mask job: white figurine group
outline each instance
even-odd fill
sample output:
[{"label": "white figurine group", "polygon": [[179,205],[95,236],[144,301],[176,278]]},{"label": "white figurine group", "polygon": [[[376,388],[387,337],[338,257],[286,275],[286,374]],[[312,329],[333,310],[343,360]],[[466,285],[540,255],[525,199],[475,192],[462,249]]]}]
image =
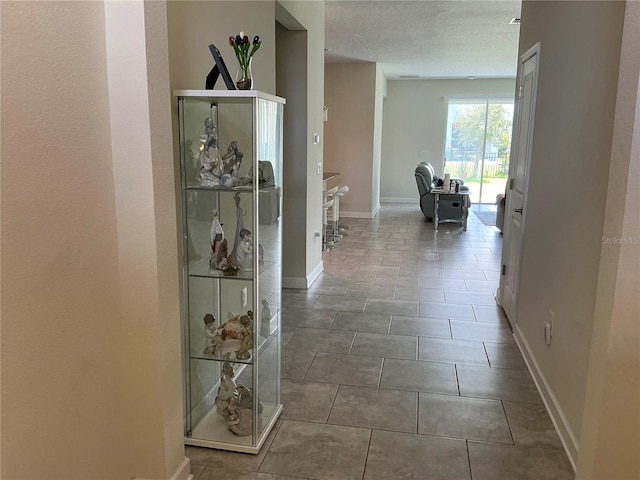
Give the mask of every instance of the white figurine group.
[{"label": "white figurine group", "polygon": [[[232,366],[229,362],[225,362],[222,369],[221,377],[217,396],[215,402],[217,409],[217,413],[222,416],[232,432],[240,436],[245,436],[250,435],[253,431],[253,404],[254,400],[251,390],[241,385],[237,385],[233,379],[235,373]],[[258,403],[258,414],[262,413],[262,404]],[[258,422],[261,422],[261,417],[258,415]]]},{"label": "white figurine group", "polygon": [[240,177],[240,170],[243,154],[239,149],[239,145],[237,141],[233,141],[228,145],[227,153],[220,157],[218,145],[218,140],[215,131],[215,126],[212,118],[206,118],[204,122],[205,128],[199,149],[198,159],[200,167],[198,178],[200,186],[212,188],[230,188],[251,183],[250,177]]},{"label": "white figurine group", "polygon": [[[244,211],[240,206],[240,194],[236,193],[234,197],[236,206],[236,231],[233,248],[230,254],[228,254],[228,245],[224,235],[223,229],[219,219],[219,214],[217,210],[213,210],[213,218],[210,232],[211,248],[210,269],[216,269],[225,271],[231,267],[245,271],[253,271],[253,266],[254,246],[251,232],[244,227]],[[260,257],[260,263],[263,263],[263,251],[259,245]]]},{"label": "white figurine group", "polygon": [[249,309],[246,315],[237,315],[231,312],[228,313],[228,320],[217,328],[214,315],[206,314],[204,318],[205,327],[204,332],[206,343],[204,354],[210,356],[219,356],[228,360],[246,360],[250,359],[254,341],[254,327],[253,312]]}]

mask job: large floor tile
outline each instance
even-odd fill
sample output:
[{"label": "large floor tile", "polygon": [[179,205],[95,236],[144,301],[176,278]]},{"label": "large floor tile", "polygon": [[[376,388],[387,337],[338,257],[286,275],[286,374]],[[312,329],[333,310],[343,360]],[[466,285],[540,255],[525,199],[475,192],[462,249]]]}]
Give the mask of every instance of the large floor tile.
[{"label": "large floor tile", "polygon": [[[320,295],[313,307],[315,309],[325,309],[341,311],[346,311],[363,312],[367,299],[365,298],[330,295]],[[374,313],[384,313],[382,312],[371,312]]]},{"label": "large floor tile", "polygon": [[370,436],[370,430],[361,428],[318,424],[285,420],[272,444],[260,468],[260,472],[318,480],[362,480]]},{"label": "large floor tile", "polygon": [[418,315],[418,301],[393,300],[391,299],[368,298],[364,311],[368,313],[387,314],[395,315],[416,316]]},{"label": "large floor tile", "polygon": [[331,330],[327,329],[309,328],[298,328],[288,344],[287,348],[303,349],[313,351],[336,353],[347,353],[352,343],[355,333],[351,331]]},{"label": "large floor tile", "polygon": [[419,340],[419,360],[442,362],[473,364],[489,366],[486,353],[482,342],[457,340],[450,339],[421,337]]},{"label": "large floor tile", "polygon": [[394,297],[395,289],[394,287],[385,286],[381,286],[358,284],[352,284],[346,293],[346,296],[359,297],[365,298],[369,297],[382,298],[387,298],[391,299]]},{"label": "large floor tile", "polygon": [[418,278],[418,284],[419,288],[438,289],[459,289],[465,286],[465,282],[460,280],[454,279],[432,278]]},{"label": "large floor tile", "polygon": [[470,480],[470,474],[466,446],[464,440],[447,439],[402,433],[373,430],[371,439],[364,477],[365,480],[413,479],[418,480]]},{"label": "large floor tile", "polygon": [[391,319],[391,315],[387,314],[360,313],[356,312],[338,312],[330,328],[332,329],[358,331],[359,332],[384,333],[388,333]]},{"label": "large floor tile", "polygon": [[289,420],[296,420],[312,422],[326,423],[338,389],[339,385],[281,379],[281,401],[284,407],[281,416],[282,419]]},{"label": "large floor tile", "polygon": [[455,290],[450,290],[444,289],[445,295],[446,303],[457,304],[482,305],[487,306],[496,306],[496,301],[493,293],[483,292],[475,292]]},{"label": "large floor tile", "polygon": [[412,335],[436,337],[447,338],[451,338],[451,334],[449,321],[445,319],[431,318],[397,316],[393,315],[391,322],[390,333],[398,335]]},{"label": "large floor tile", "polygon": [[402,300],[424,301],[441,303],[445,303],[444,291],[443,289],[433,288],[426,288],[422,289],[416,288],[396,287],[395,299]]},{"label": "large floor tile", "polygon": [[458,319],[475,320],[473,310],[471,305],[446,304],[429,302],[420,302],[419,316],[424,317],[428,317],[452,319]]},{"label": "large floor tile", "polygon": [[526,369],[526,364],[518,347],[515,343],[497,343],[485,342],[485,347],[489,360],[491,366],[498,367],[520,369]]},{"label": "large floor tile", "polygon": [[347,355],[323,353],[318,353],[315,358],[305,377],[305,381],[312,381],[347,385],[370,386],[377,386],[379,382],[383,359],[379,358],[353,355]]},{"label": "large floor tile", "polygon": [[475,315],[477,321],[482,322],[492,322],[503,323],[504,325],[508,325],[508,321],[506,316],[504,312],[501,307],[495,305],[491,306],[485,305],[474,305],[473,307]]},{"label": "large floor tile", "polygon": [[464,281],[469,280],[479,280],[483,281],[487,280],[483,272],[478,270],[446,269],[442,269],[442,278],[447,279],[456,279],[461,281],[461,285],[465,286],[464,285]]},{"label": "large floor tile", "polygon": [[380,382],[380,387],[385,388],[421,392],[440,393],[454,395],[458,395],[458,389],[454,365],[442,363],[414,361],[408,360],[385,359],[382,375]]},{"label": "large floor tile", "polygon": [[413,336],[391,335],[374,333],[358,332],[349,353],[352,355],[361,355],[379,357],[404,359],[417,360],[417,337]]},{"label": "large floor tile", "polygon": [[553,448],[529,447],[514,446],[471,442],[468,445],[471,469],[474,480],[574,480],[574,473],[566,455],[563,451]]},{"label": "large floor tile", "polygon": [[418,288],[418,278],[412,277],[395,276],[391,277],[387,276],[377,276],[374,282],[374,285],[393,287]]},{"label": "large floor tile", "polygon": [[508,402],[504,401],[504,406],[514,439],[516,444],[527,446],[549,446],[562,449],[562,444],[544,405],[538,404],[531,404]]},{"label": "large floor tile", "polygon": [[460,394],[463,396],[498,399],[510,401],[529,403],[542,403],[542,400],[528,371],[524,370],[496,368],[467,365],[457,365],[458,380],[460,388]]},{"label": "large floor tile", "polygon": [[514,343],[513,335],[511,331],[505,324],[471,321],[453,320],[451,322],[452,335],[454,339],[484,341],[498,343]]},{"label": "large floor tile", "polygon": [[417,433],[417,408],[418,394],[414,392],[342,385],[339,389],[327,423],[333,424],[412,433]]},{"label": "large floor tile", "polygon": [[337,313],[337,310],[317,310],[305,308],[292,308],[288,307],[283,310],[281,320],[283,327],[294,327],[327,328],[330,327]]},{"label": "large floor tile", "polygon": [[318,295],[316,294],[299,293],[298,291],[294,291],[287,289],[282,289],[282,304],[284,307],[303,308],[311,308],[318,299]]},{"label": "large floor tile", "polygon": [[496,400],[481,399],[419,393],[419,409],[418,432],[424,434],[510,444],[513,443],[505,413],[501,402]]},{"label": "large floor tile", "polygon": [[316,352],[302,348],[291,348],[288,345],[281,350],[281,377],[284,378],[302,380],[316,355]]},{"label": "large floor tile", "polygon": [[299,480],[294,477],[276,475],[228,469],[221,469],[209,467],[206,467],[198,476],[194,475],[195,480]]}]

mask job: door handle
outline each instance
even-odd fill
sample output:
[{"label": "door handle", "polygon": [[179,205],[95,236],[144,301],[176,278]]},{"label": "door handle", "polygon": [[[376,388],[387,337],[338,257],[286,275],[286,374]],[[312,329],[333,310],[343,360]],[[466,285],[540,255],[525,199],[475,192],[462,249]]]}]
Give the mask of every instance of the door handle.
[{"label": "door handle", "polygon": [[522,214],[523,212],[523,208],[515,208],[514,207],[513,212]]}]

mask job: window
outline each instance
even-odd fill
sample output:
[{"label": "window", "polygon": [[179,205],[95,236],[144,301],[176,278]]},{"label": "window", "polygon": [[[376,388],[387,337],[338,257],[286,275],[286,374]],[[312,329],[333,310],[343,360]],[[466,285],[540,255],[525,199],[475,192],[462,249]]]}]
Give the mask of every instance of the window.
[{"label": "window", "polygon": [[445,172],[464,180],[475,198],[481,203],[494,203],[497,193],[504,193],[508,174],[514,103],[512,98],[485,98],[448,99],[448,111],[445,146]]}]

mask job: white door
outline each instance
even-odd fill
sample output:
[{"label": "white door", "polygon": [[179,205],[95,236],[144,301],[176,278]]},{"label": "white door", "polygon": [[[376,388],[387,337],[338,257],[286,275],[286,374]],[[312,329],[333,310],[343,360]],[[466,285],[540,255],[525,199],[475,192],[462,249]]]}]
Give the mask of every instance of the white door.
[{"label": "white door", "polygon": [[520,58],[520,70],[518,94],[516,100],[515,120],[509,178],[506,201],[502,257],[502,268],[500,280],[499,300],[512,326],[517,322],[517,304],[521,262],[521,254],[523,243],[524,224],[526,216],[526,202],[534,122],[538,64],[540,44],[536,45]]}]

